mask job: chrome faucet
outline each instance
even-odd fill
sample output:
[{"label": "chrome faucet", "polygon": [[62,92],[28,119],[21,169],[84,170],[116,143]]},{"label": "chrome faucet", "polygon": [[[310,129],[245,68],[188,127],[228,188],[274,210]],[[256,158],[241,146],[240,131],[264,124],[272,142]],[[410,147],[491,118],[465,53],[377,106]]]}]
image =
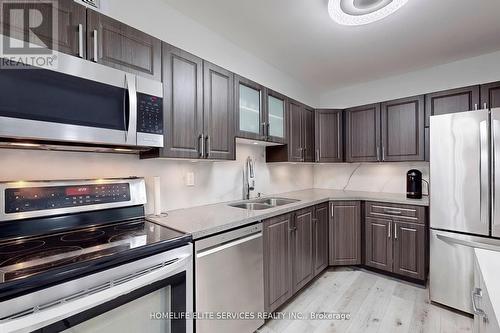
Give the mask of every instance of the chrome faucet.
[{"label": "chrome faucet", "polygon": [[249,198],[250,200],[250,191],[256,190],[255,189],[255,178],[254,167],[254,163],[251,157],[249,156],[246,161],[246,166],[244,174],[244,199],[248,200]]}]

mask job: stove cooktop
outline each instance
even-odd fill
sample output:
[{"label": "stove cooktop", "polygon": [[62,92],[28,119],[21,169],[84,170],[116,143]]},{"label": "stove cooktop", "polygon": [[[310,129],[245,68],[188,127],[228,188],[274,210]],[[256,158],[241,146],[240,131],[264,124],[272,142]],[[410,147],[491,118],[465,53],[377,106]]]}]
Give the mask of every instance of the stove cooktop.
[{"label": "stove cooktop", "polygon": [[143,219],[116,223],[36,237],[32,237],[14,241],[0,242],[0,283],[22,279],[75,263],[83,263],[111,256],[125,255],[132,250],[185,237],[184,234]]}]

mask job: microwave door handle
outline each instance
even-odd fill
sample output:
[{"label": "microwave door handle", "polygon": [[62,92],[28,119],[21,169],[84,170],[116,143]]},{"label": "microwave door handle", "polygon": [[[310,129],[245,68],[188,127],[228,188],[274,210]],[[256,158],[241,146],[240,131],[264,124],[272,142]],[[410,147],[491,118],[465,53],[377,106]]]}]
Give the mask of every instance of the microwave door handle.
[{"label": "microwave door handle", "polygon": [[[125,129],[125,141],[127,145],[136,145],[137,139],[137,99],[136,80],[136,76],[132,74],[126,74],[125,80],[125,84],[129,99],[128,116],[129,122]],[[125,120],[128,115],[124,114]]]}]

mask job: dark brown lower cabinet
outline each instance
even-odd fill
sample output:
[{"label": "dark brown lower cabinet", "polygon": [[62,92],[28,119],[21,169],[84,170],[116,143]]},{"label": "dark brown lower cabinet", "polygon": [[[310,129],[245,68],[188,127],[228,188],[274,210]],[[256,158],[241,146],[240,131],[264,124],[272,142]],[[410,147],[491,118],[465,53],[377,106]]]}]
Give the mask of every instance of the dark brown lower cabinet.
[{"label": "dark brown lower cabinet", "polygon": [[292,231],[293,221],[292,214],[286,214],[263,221],[264,255],[264,281],[265,311],[272,312],[285,302],[293,295],[292,280]]},{"label": "dark brown lower cabinet", "polygon": [[416,279],[423,280],[425,276],[425,226],[411,223],[398,222],[396,220],[393,224],[394,232],[394,237],[393,272],[397,274],[407,276]]},{"label": "dark brown lower cabinet", "polygon": [[292,240],[293,244],[292,248],[293,276],[293,292],[295,293],[308,283],[314,276],[313,273],[313,207],[309,207],[295,212],[295,219],[294,223]]},{"label": "dark brown lower cabinet", "polygon": [[365,235],[366,239],[365,250],[365,264],[368,266],[387,271],[392,272],[392,231],[391,233],[392,221],[389,219],[384,219],[367,217],[365,223]]},{"label": "dark brown lower cabinet", "polygon": [[314,212],[313,226],[314,266],[314,275],[316,276],[324,270],[328,265],[328,254],[329,242],[328,237],[329,211],[329,207],[327,203],[316,206]]},{"label": "dark brown lower cabinet", "polygon": [[329,234],[329,265],[354,265],[361,264],[361,205],[359,201],[347,201],[343,202],[331,202],[331,212]]}]

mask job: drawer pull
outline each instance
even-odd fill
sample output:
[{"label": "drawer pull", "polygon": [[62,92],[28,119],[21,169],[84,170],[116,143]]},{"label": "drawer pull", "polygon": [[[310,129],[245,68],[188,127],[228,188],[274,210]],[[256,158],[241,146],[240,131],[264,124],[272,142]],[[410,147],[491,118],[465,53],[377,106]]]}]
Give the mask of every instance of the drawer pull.
[{"label": "drawer pull", "polygon": [[398,215],[402,214],[402,212],[398,210],[384,210],[384,213],[389,214]]}]

